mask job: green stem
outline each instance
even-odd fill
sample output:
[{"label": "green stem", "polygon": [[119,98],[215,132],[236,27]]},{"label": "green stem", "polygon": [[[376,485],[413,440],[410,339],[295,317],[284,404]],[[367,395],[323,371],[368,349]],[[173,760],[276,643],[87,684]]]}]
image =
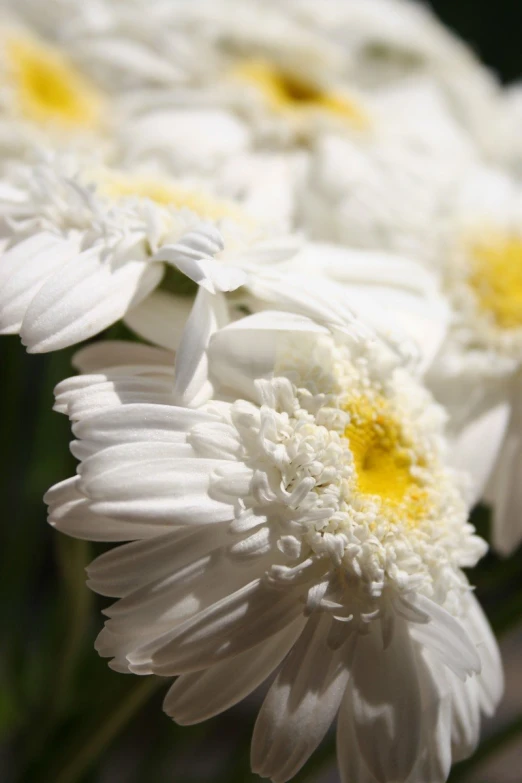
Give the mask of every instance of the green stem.
[{"label": "green stem", "polygon": [[56,775],[52,778],[55,783],[77,783],[93,764],[104,750],[117,736],[152,695],[164,682],[161,678],[149,676],[132,690],[129,694],[98,728],[80,747],[70,760],[66,762]]},{"label": "green stem", "polygon": [[485,740],[481,743],[472,757],[462,762],[455,766],[449,779],[449,783],[456,783],[466,778],[472,770],[478,766],[486,759],[498,752],[522,733],[522,715],[519,715],[510,723],[495,734]]}]

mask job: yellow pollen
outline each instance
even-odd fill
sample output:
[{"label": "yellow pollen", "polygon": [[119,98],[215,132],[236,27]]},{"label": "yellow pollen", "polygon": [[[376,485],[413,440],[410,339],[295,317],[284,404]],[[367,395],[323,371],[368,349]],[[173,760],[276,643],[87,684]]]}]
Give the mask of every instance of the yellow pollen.
[{"label": "yellow pollen", "polygon": [[235,69],[233,76],[250,85],[256,87],[272,111],[289,115],[301,115],[319,111],[330,114],[359,130],[367,129],[369,118],[361,107],[341,93],[325,89],[305,79],[289,73],[268,62],[261,60],[252,60],[244,63]]},{"label": "yellow pollen", "polygon": [[173,183],[140,176],[122,175],[111,175],[101,186],[100,190],[112,199],[120,199],[133,197],[149,199],[157,204],[164,206],[171,206],[177,209],[188,209],[206,220],[218,221],[227,218],[234,218],[239,219],[242,215],[241,210],[232,203],[215,199],[208,195],[183,187],[179,187]]},{"label": "yellow pollen", "polygon": [[522,327],[522,237],[509,236],[493,236],[472,246],[471,258],[472,263],[469,281],[481,310],[489,313],[497,326],[503,329],[514,329]]},{"label": "yellow pollen", "polygon": [[399,422],[394,417],[385,399],[381,397],[371,400],[362,396],[347,407],[351,420],[344,433],[353,456],[355,471],[355,491],[358,496],[370,496],[379,499],[383,513],[391,522],[406,522],[411,525],[416,524],[427,514],[428,496],[420,480],[412,471],[413,465],[424,466],[426,461],[417,455],[408,441]]},{"label": "yellow pollen", "polygon": [[14,37],[7,40],[6,49],[11,86],[15,89],[20,112],[27,119],[37,124],[55,125],[70,129],[79,128],[93,129],[101,123],[103,101],[96,89],[58,52],[46,45],[27,38]]}]

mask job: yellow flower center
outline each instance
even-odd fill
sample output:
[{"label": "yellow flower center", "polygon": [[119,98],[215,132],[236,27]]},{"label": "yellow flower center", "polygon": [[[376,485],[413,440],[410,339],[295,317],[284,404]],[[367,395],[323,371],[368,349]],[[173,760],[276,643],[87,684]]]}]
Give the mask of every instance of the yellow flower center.
[{"label": "yellow flower center", "polygon": [[469,282],[473,290],[480,309],[490,314],[497,326],[503,329],[514,329],[522,327],[522,237],[514,236],[493,236],[484,241],[473,244],[471,252],[471,272],[469,276]]},{"label": "yellow flower center", "polygon": [[362,397],[347,407],[351,420],[344,433],[353,456],[355,470],[354,487],[356,494],[363,499],[369,496],[379,499],[383,513],[392,522],[402,521],[413,525],[423,518],[427,511],[428,495],[420,479],[413,470],[414,466],[424,467],[426,460],[416,454],[404,433],[403,429],[389,408],[389,404],[382,397],[372,400]]},{"label": "yellow flower center", "polygon": [[79,74],[61,54],[48,46],[30,39],[14,37],[7,40],[6,51],[11,86],[15,88],[19,110],[26,119],[38,124],[52,124],[68,128],[94,128],[100,124],[102,111],[102,99],[98,92],[84,77]]},{"label": "yellow flower center", "polygon": [[227,218],[239,218],[242,214],[239,208],[232,203],[213,198],[209,195],[165,181],[147,177],[119,174],[110,176],[101,185],[101,190],[104,194],[113,199],[119,199],[135,197],[140,198],[146,198],[162,206],[171,206],[177,209],[188,209],[206,220],[218,221]]},{"label": "yellow flower center", "polygon": [[342,93],[328,90],[302,78],[285,71],[270,63],[262,60],[253,60],[244,63],[235,69],[235,77],[254,87],[260,92],[268,106],[272,111],[289,115],[300,115],[318,112],[328,113],[360,130],[366,129],[368,122],[368,118],[364,110]]}]

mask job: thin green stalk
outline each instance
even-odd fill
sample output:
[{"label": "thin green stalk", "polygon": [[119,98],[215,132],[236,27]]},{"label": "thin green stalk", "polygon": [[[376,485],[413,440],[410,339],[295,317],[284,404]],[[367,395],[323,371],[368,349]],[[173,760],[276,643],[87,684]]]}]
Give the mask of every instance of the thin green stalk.
[{"label": "thin green stalk", "polygon": [[97,760],[102,753],[118,735],[153,694],[165,682],[160,678],[148,676],[128,694],[117,707],[83,743],[79,746],[74,754],[52,778],[54,783],[77,783],[82,777]]}]

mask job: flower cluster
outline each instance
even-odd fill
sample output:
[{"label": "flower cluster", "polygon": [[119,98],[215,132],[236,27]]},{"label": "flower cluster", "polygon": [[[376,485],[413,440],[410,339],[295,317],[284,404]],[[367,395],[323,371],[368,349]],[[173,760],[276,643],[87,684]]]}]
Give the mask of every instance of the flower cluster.
[{"label": "flower cluster", "polygon": [[[119,544],[96,559],[88,569],[89,587],[116,600],[95,646],[116,671],[177,678],[165,697],[164,711],[180,724],[196,723],[227,709],[273,677],[254,728],[251,768],[278,783],[294,777],[337,718],[339,767],[343,783],[445,783],[452,763],[469,755],[478,741],[481,715],[495,712],[504,683],[497,644],[468,580],[487,547],[468,520],[479,499],[493,505],[493,547],[506,556],[522,541],[522,498],[517,477],[522,464],[522,198],[518,100],[425,7],[410,0],[123,0],[60,0],[43,9],[39,0],[7,1],[0,23],[0,172],[0,334],[18,334],[29,352],[47,353],[96,338],[75,355],[77,374],[57,385],[56,408],[72,422],[77,472],[47,492],[51,526],[73,537]],[[104,340],[104,330],[123,320],[135,341]]]}]

